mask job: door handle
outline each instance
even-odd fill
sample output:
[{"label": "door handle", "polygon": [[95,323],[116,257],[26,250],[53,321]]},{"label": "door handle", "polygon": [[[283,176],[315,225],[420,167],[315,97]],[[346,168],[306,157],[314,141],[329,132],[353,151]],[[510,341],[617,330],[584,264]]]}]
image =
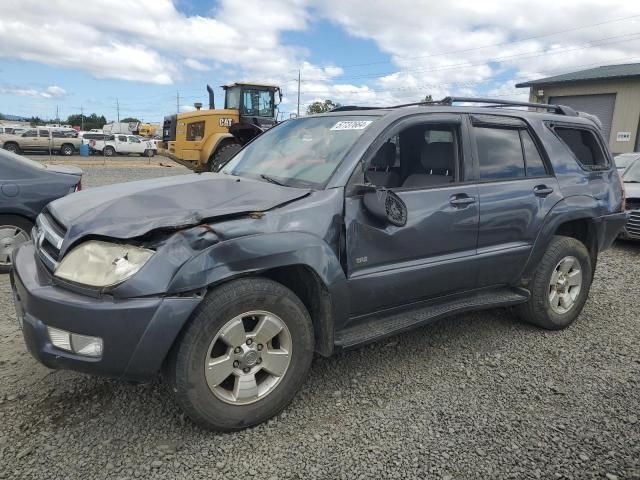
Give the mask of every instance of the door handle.
[{"label": "door handle", "polygon": [[471,204],[475,203],[476,201],[475,197],[471,197],[465,194],[460,195],[453,195],[450,199],[450,204],[455,207],[461,208]]},{"label": "door handle", "polygon": [[545,197],[549,195],[553,192],[553,188],[549,187],[545,185],[538,185],[534,187],[533,191],[535,195],[541,197]]}]

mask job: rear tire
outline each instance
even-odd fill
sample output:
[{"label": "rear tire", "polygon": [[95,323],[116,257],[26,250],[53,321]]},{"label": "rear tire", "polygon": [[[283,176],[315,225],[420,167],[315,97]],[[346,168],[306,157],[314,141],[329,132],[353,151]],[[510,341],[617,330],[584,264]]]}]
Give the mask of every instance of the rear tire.
[{"label": "rear tire", "polygon": [[114,148],[110,146],[106,146],[103,151],[104,152],[104,156],[109,157],[110,157],[114,156],[115,152],[115,150]]},{"label": "rear tire", "polygon": [[22,152],[21,151],[19,147],[16,143],[12,142],[7,142],[9,143],[5,143],[3,147],[4,149],[13,153],[19,154]]},{"label": "rear tire", "polygon": [[191,322],[173,350],[167,372],[177,402],[195,423],[207,429],[226,431],[240,430],[260,423],[276,415],[289,404],[305,380],[312,360],[314,348],[313,326],[307,310],[295,294],[279,283],[264,278],[250,278],[232,281],[210,291],[194,313]]},{"label": "rear tire", "polygon": [[0,215],[0,273],[8,273],[12,270],[11,255],[12,251],[22,243],[30,239],[31,231],[33,227],[33,223],[23,217],[12,215]]},{"label": "rear tire", "polygon": [[71,145],[67,144],[64,145],[63,144],[60,150],[60,153],[65,156],[71,156],[75,152],[75,148]]},{"label": "rear tire", "polygon": [[154,157],[155,153],[156,152],[152,149],[146,149],[143,154],[144,157],[150,158]]},{"label": "rear tire", "polygon": [[209,162],[210,172],[217,172],[242,148],[242,146],[236,143],[232,143],[224,146],[217,150]]},{"label": "rear tire", "polygon": [[529,286],[531,297],[527,303],[517,306],[516,311],[523,320],[549,330],[558,330],[566,328],[574,322],[581,312],[587,299],[591,285],[593,273],[590,255],[584,244],[574,238],[562,236],[554,236],[536,270]]}]

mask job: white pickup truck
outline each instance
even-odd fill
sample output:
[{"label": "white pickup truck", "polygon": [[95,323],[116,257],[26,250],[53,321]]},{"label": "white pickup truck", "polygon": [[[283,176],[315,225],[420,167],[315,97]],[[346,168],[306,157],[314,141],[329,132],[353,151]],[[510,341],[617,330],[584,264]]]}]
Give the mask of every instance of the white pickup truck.
[{"label": "white pickup truck", "polygon": [[157,152],[157,147],[154,141],[144,140],[134,135],[116,134],[118,135],[109,135],[105,136],[104,140],[90,140],[89,145],[92,150],[109,157],[119,154],[120,155],[137,154],[148,157],[153,157]]}]

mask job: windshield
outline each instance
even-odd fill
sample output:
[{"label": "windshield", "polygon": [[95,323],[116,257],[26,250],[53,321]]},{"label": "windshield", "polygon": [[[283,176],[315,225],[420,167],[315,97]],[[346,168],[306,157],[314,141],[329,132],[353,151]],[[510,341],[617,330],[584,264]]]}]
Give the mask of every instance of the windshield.
[{"label": "windshield", "polygon": [[622,178],[625,183],[640,183],[640,161],[636,161],[623,173]]},{"label": "windshield", "polygon": [[640,157],[640,155],[624,154],[615,157],[614,160],[615,164],[618,169],[623,169],[629,166],[636,158]]},{"label": "windshield", "polygon": [[238,175],[290,186],[301,187],[322,188],[326,183],[351,147],[376,118],[370,116],[338,117],[329,116],[325,117],[303,118],[285,122],[259,136],[236,155],[223,169],[223,173]]}]

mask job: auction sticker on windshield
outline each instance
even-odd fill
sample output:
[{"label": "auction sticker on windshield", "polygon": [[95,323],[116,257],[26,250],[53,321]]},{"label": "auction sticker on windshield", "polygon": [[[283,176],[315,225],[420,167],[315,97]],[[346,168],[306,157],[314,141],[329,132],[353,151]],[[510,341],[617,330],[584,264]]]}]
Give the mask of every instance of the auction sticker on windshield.
[{"label": "auction sticker on windshield", "polygon": [[360,130],[365,129],[368,125],[372,123],[372,121],[340,121],[335,124],[330,130],[334,131],[337,130]]}]

